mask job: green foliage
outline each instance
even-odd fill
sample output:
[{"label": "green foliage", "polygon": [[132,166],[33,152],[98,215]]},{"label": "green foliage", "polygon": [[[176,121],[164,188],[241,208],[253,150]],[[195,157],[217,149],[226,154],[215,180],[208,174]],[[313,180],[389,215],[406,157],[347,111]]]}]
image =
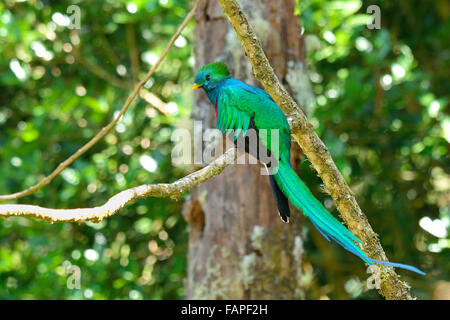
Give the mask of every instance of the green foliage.
[{"label": "green foliage", "polygon": [[[1,174],[0,193],[6,194],[29,187],[56,168],[58,164],[72,154],[110,121],[123,104],[130,92],[98,77],[79,61],[76,50],[91,64],[104,70],[111,77],[132,85],[132,70],[126,22],[134,25],[137,50],[141,59],[140,78],[147,72],[187,13],[185,1],[77,1],[81,11],[81,30],[72,30],[58,24],[71,2],[52,2],[51,6],[45,1],[22,2],[8,1],[0,3],[0,170]],[[26,218],[0,219],[0,298],[49,298],[174,299],[184,297],[183,281],[186,271],[187,227],[180,213],[182,203],[167,199],[152,198],[135,202],[100,224],[49,224]],[[140,99],[133,104],[113,131],[67,169],[48,186],[18,202],[57,208],[89,207],[103,204],[109,197],[126,188],[146,183],[169,182],[184,175],[183,171],[171,165],[171,133],[177,120],[189,115],[191,104],[191,40],[193,27],[192,23],[146,87],[166,102],[178,107],[177,111],[167,117]],[[76,264],[81,270],[81,290],[68,290],[66,268]]]},{"label": "green foliage", "polygon": [[[359,204],[380,237],[382,244],[391,260],[419,266],[429,274],[425,277],[399,271],[415,289],[414,294],[428,299],[438,280],[448,280],[450,260],[450,239],[445,231],[438,238],[418,226],[420,222],[437,219],[435,225],[448,230],[450,225],[450,169],[448,156],[450,139],[448,81],[444,80],[444,72],[448,77],[448,50],[445,45],[450,21],[442,10],[443,3],[412,1],[393,2],[298,0],[297,11],[306,34],[308,68],[316,97],[316,105],[310,117],[333,156],[337,165],[355,193]],[[361,298],[376,298],[376,293],[363,293],[361,282],[349,277],[363,273],[362,267],[350,255],[333,252],[335,257],[339,255],[338,264],[318,268],[324,253],[312,248],[307,252],[315,269],[317,283],[310,283],[310,295],[329,293],[322,285],[333,283],[333,278],[344,275],[335,271],[345,268],[346,280],[339,280],[328,295],[332,298],[356,297]],[[372,3],[381,7],[381,30],[370,30],[365,26],[372,21],[366,10]],[[304,176],[310,186],[319,185],[321,181],[308,169],[309,163],[304,161]],[[339,292],[338,287],[345,283],[346,292]],[[325,200],[332,207],[332,201]]]}]

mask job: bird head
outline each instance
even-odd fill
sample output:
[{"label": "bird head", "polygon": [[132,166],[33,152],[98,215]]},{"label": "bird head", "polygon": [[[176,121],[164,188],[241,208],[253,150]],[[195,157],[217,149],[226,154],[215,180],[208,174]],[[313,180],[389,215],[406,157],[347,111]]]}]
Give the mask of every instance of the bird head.
[{"label": "bird head", "polygon": [[221,62],[216,62],[211,64],[204,66],[197,71],[195,78],[195,82],[193,86],[193,89],[203,88],[206,91],[213,90],[221,80],[231,77],[227,67],[225,63]]}]

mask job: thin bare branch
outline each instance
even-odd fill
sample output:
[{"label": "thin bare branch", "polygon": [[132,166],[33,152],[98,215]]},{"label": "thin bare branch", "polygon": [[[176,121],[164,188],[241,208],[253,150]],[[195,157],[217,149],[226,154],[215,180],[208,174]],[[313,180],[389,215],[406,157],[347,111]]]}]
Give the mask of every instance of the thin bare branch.
[{"label": "thin bare branch", "polygon": [[34,205],[14,204],[6,204],[0,205],[0,216],[6,217],[13,216],[22,216],[31,217],[52,223],[57,222],[82,222],[89,221],[98,222],[116,213],[127,204],[132,201],[137,199],[151,197],[171,197],[177,199],[185,192],[190,189],[221,173],[226,167],[234,162],[238,155],[235,148],[231,148],[218,158],[205,167],[186,176],[170,184],[147,184],[124,190],[110,198],[106,203],[101,206],[90,208],[64,209],[58,209],[46,208]]},{"label": "thin bare branch", "polygon": [[160,99],[157,95],[143,88],[139,91],[139,93],[140,97],[145,101],[154,107],[158,110],[165,115],[170,115],[170,114],[167,103],[166,103]]},{"label": "thin bare branch", "polygon": [[[364,214],[361,210],[351,190],[336,166],[327,148],[317,135],[305,115],[277,78],[262,48],[259,40],[236,0],[218,0],[224,12],[230,21],[252,65],[255,77],[261,82],[265,89],[277,103],[286,115],[292,118],[291,127],[293,136],[315,168],[325,184],[328,191],[334,200],[344,220],[352,232],[364,241],[364,251],[372,258],[388,261],[386,255],[380,243],[377,235],[373,230]],[[388,299],[411,299],[408,284],[400,280],[392,267],[380,266],[382,278],[380,293]]]},{"label": "thin bare branch", "polygon": [[79,149],[70,157],[58,165],[58,167],[49,175],[44,178],[37,184],[19,192],[7,195],[0,195],[0,201],[15,200],[33,193],[47,185],[65,169],[106,135],[116,124],[127,110],[147,81],[151,78],[162,62],[178,37],[195,14],[195,12],[201,0],[196,0],[195,4],[169,42],[156,63],[146,75],[135,87],[132,92],[128,97],[121,110],[114,120],[106,126],[101,129],[91,140]]}]

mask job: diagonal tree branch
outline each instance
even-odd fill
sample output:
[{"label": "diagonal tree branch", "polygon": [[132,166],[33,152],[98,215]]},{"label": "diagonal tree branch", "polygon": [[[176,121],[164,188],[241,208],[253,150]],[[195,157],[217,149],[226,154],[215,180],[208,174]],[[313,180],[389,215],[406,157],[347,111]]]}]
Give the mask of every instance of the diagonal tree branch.
[{"label": "diagonal tree branch", "polygon": [[[373,230],[364,214],[357,203],[354,195],[336,166],[327,148],[317,135],[305,115],[277,78],[262,48],[259,40],[236,0],[218,0],[224,12],[230,21],[252,65],[255,77],[261,82],[265,89],[277,103],[286,115],[292,119],[291,126],[293,136],[304,152],[324,182],[328,191],[334,200],[340,213],[352,232],[358,236],[364,243],[364,251],[372,258],[388,261],[386,255],[380,243],[377,235]],[[392,267],[380,266],[381,272],[381,286],[380,293],[388,299],[411,299],[408,284],[400,280]]]},{"label": "diagonal tree branch", "polygon": [[110,123],[104,127],[88,142],[67,159],[58,165],[58,167],[49,175],[44,178],[38,183],[22,191],[7,195],[0,195],[0,201],[5,201],[18,199],[33,193],[47,185],[65,169],[106,135],[116,124],[127,110],[145,84],[153,75],[169,52],[175,41],[195,14],[197,8],[201,0],[196,0],[195,4],[175,33],[169,42],[156,63],[146,75],[135,87],[130,95],[129,95],[117,117]]},{"label": "diagonal tree branch", "polygon": [[57,222],[82,222],[89,221],[98,222],[115,214],[128,203],[137,199],[151,197],[171,197],[177,199],[185,192],[190,189],[221,173],[227,166],[233,163],[239,154],[235,148],[231,148],[222,155],[205,167],[186,176],[170,184],[147,184],[124,190],[110,198],[106,203],[101,206],[90,208],[64,209],[58,209],[46,208],[34,205],[12,204],[6,204],[0,205],[0,216],[6,217],[11,216],[21,216],[32,217],[52,223]]}]

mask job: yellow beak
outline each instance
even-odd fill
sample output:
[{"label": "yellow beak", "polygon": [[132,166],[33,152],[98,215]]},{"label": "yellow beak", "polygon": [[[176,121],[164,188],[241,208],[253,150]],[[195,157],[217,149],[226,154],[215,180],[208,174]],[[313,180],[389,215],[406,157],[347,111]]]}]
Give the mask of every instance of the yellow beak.
[{"label": "yellow beak", "polygon": [[203,86],[196,83],[194,83],[192,87],[194,90],[199,88]]}]

